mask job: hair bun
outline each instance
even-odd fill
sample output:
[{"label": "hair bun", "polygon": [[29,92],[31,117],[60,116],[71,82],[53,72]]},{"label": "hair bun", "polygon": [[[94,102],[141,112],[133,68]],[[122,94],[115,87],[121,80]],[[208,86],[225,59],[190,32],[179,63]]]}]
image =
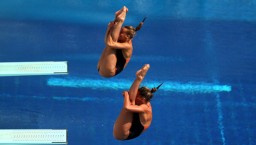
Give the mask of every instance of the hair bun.
[{"label": "hair bun", "polygon": [[153,88],[151,89],[151,93],[153,93],[157,91],[161,86],[163,83],[160,84],[160,85],[155,88]]},{"label": "hair bun", "polygon": [[151,91],[151,93],[153,93],[157,91],[157,88],[152,88]]},{"label": "hair bun", "polygon": [[135,29],[135,31],[139,31],[142,27],[142,26],[144,23],[147,17],[144,17],[144,18]]}]

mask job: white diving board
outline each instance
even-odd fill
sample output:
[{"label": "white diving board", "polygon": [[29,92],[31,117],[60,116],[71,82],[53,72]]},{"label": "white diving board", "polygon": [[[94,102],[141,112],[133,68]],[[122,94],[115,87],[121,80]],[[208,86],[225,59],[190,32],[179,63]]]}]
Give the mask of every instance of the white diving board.
[{"label": "white diving board", "polygon": [[0,76],[18,76],[37,75],[55,75],[68,74],[68,70],[67,61],[43,61],[41,62],[0,62]]},{"label": "white diving board", "polygon": [[67,144],[67,130],[65,129],[0,129],[0,144],[43,144]]}]

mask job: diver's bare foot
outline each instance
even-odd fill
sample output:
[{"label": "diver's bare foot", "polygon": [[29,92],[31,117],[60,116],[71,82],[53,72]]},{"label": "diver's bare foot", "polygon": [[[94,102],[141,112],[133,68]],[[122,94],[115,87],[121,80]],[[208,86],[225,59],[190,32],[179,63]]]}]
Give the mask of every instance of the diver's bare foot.
[{"label": "diver's bare foot", "polygon": [[145,76],[150,67],[150,65],[149,64],[145,64],[141,69],[136,72],[136,74],[137,78],[141,80],[144,79]]},{"label": "diver's bare foot", "polygon": [[116,15],[115,21],[117,22],[121,21],[119,22],[124,22],[126,15],[127,11],[128,13],[128,8],[127,8],[124,6],[123,8],[118,11],[117,11],[115,15]]},{"label": "diver's bare foot", "polygon": [[128,8],[125,6],[122,7],[122,8],[115,13],[116,17],[122,13],[123,12],[128,12]]}]

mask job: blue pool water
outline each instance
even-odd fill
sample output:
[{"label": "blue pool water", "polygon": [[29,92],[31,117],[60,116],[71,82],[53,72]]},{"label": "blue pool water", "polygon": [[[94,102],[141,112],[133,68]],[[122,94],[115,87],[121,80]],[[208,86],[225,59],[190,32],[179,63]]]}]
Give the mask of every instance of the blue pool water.
[{"label": "blue pool water", "polygon": [[[256,91],[256,57],[256,4],[256,0],[242,1],[193,1],[184,0],[178,1],[165,0],[161,1],[145,0],[102,1],[72,0],[55,1],[39,0],[13,0],[12,2],[0,1],[0,62],[43,61],[68,61],[69,75],[8,77],[0,77],[0,129],[68,129],[68,145],[119,145],[123,144],[136,145],[238,145],[252,145],[256,143]],[[152,101],[153,111],[153,122],[149,129],[139,137],[130,141],[118,141],[113,138],[112,133],[113,125],[122,106],[122,91],[127,90],[135,77],[135,73],[144,63],[149,63],[151,67],[142,85],[153,87],[163,82],[165,82]],[[134,50],[132,58],[126,69],[116,77],[107,79],[99,76],[96,68],[97,62],[104,47],[103,39],[108,22],[113,19],[114,12],[124,5],[128,6],[129,10],[125,24],[130,25],[136,25],[145,16],[149,17],[134,39]]]}]

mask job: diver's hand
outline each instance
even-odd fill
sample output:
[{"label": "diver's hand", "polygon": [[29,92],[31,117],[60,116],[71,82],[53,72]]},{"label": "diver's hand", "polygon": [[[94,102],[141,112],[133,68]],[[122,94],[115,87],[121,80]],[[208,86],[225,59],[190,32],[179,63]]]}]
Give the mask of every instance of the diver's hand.
[{"label": "diver's hand", "polygon": [[108,27],[109,28],[113,27],[114,25],[114,21],[110,21],[112,22],[109,22]]},{"label": "diver's hand", "polygon": [[122,94],[124,98],[125,97],[128,96],[129,98],[129,96],[128,91],[124,91]]}]

